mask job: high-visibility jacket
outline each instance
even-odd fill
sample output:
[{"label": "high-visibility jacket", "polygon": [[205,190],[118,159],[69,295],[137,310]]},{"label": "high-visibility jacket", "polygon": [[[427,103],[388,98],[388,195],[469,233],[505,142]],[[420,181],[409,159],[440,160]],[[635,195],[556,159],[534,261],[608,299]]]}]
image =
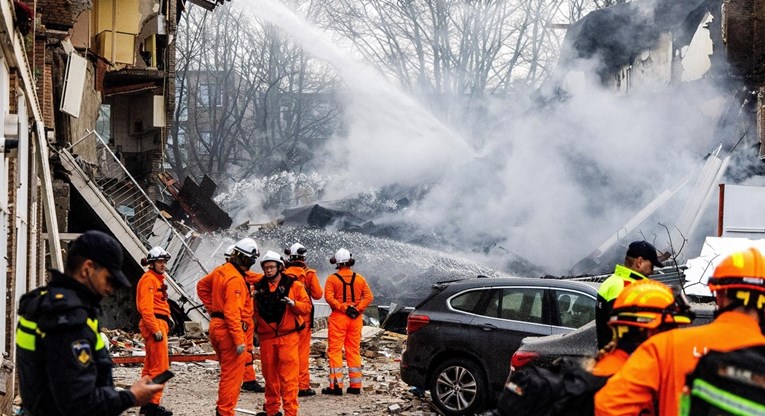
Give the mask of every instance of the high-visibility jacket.
[{"label": "high-visibility jacket", "polygon": [[329,276],[326,281],[325,288],[325,297],[332,310],[328,322],[328,338],[327,355],[329,362],[329,375],[330,387],[342,389],[344,384],[342,371],[343,349],[348,367],[349,386],[355,388],[361,388],[362,382],[362,363],[360,351],[360,345],[363,320],[361,316],[352,318],[345,313],[350,306],[354,306],[361,314],[373,299],[373,294],[364,277],[354,272],[348,267],[340,267],[336,273]]},{"label": "high-visibility jacket", "polygon": [[629,357],[630,354],[623,350],[618,348],[616,348],[605,355],[598,361],[592,370],[592,374],[596,376],[609,377],[619,371]]},{"label": "high-visibility jacket", "polygon": [[253,298],[255,291],[255,285],[263,278],[263,274],[257,273],[249,270],[245,272],[245,280],[247,284],[248,296],[244,308],[245,306],[244,314],[250,317],[250,320],[254,321],[254,305]]},{"label": "high-visibility jacket", "polygon": [[639,273],[621,265],[616,265],[614,273],[602,283],[598,290],[596,310],[597,347],[602,348],[612,340],[613,334],[611,327],[608,324],[615,300],[626,286],[638,280],[646,279],[646,277]]},{"label": "high-visibility jacket", "polygon": [[256,373],[253,365],[254,363],[254,302],[253,298],[255,289],[255,284],[262,279],[263,275],[249,270],[245,272],[245,279],[247,283],[249,295],[245,304],[245,315],[249,316],[248,327],[246,334],[246,343],[247,353],[249,356],[245,364],[246,367],[243,380],[246,382],[256,381]]},{"label": "high-visibility jacket", "polygon": [[236,345],[246,344],[245,339],[245,335],[242,323],[248,320],[245,304],[250,295],[245,278],[245,273],[239,271],[235,265],[228,262],[212,271],[212,294],[210,306],[210,313],[213,318],[219,318],[224,319],[226,327],[230,335],[233,339]]},{"label": "high-visibility jacket", "polygon": [[683,390],[686,375],[694,369],[700,357],[710,350],[727,351],[757,345],[765,345],[765,337],[762,333],[756,320],[743,313],[733,311],[723,313],[709,325],[671,330],[653,336],[641,344],[625,363],[621,370],[611,377],[606,385],[595,397],[596,416],[631,416],[640,414],[642,409],[650,408],[652,402],[658,399],[658,415],[678,415],[680,396]]},{"label": "high-visibility jacket", "polygon": [[117,416],[134,405],[135,398],[129,390],[115,390],[112,374],[112,363],[107,346],[100,335],[98,319],[100,297],[69,276],[54,270],[49,285],[38,288],[22,296],[19,303],[19,320],[16,333],[16,367],[19,379],[19,388],[25,413],[34,416],[110,415]]},{"label": "high-visibility jacket", "polygon": [[[298,280],[303,284],[308,295],[308,299],[312,306],[311,311],[303,318],[310,318],[313,311],[313,300],[318,300],[322,298],[323,294],[323,290],[321,286],[315,270],[307,267],[304,263],[292,262],[294,263],[283,272],[286,274],[296,276]],[[312,319],[310,319],[310,323],[312,327]]]},{"label": "high-visibility jacket", "polygon": [[[256,332],[260,341],[271,339],[302,330],[305,326],[302,316],[310,312],[310,303],[304,287],[300,282],[282,273],[279,281],[263,278],[255,286],[255,310]],[[296,305],[290,306],[280,299],[287,297],[294,301]]]},{"label": "high-visibility jacket", "polygon": [[251,318],[246,309],[245,305],[250,297],[245,277],[246,272],[241,270],[230,261],[212,271],[210,279],[211,295],[209,299],[209,311],[212,319],[210,323],[209,332],[210,342],[217,354],[221,369],[219,378],[218,397],[216,404],[216,413],[222,416],[234,416],[234,409],[238,400],[248,358],[251,354],[237,352],[237,346],[243,345],[247,346],[246,326]]},{"label": "high-visibility jacket", "polygon": [[148,329],[153,333],[160,332],[160,327],[156,319],[162,319],[168,321],[170,318],[170,309],[167,296],[167,287],[164,281],[165,276],[149,268],[144,274],[139,281],[136,290],[136,304],[137,310]]},{"label": "high-visibility jacket", "polygon": [[[208,313],[211,311],[212,301],[212,280],[217,267],[213,271],[206,275],[197,282],[197,295],[200,301],[204,306]],[[224,266],[222,265],[217,268]]]},{"label": "high-visibility jacket", "polygon": [[[168,342],[168,334],[171,322],[170,309],[167,299],[167,287],[164,281],[165,276],[149,268],[139,280],[136,291],[136,306],[141,318],[139,325],[139,329],[145,340],[145,349],[146,355],[141,375],[153,377],[169,369]],[[152,403],[159,404],[162,397],[162,392],[157,392],[151,399]],[[163,337],[161,341],[156,341],[153,337],[158,331]]]},{"label": "high-visibility jacket", "polygon": [[332,311],[345,312],[350,305],[354,306],[361,314],[369,305],[373,299],[373,294],[366,281],[363,276],[354,272],[350,268],[344,267],[328,277],[325,286],[325,298]]}]

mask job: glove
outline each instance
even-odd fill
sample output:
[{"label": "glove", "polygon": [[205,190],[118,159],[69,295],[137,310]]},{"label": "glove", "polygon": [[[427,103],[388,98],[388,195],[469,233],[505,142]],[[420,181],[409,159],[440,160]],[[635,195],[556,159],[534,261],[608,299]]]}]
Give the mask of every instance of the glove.
[{"label": "glove", "polygon": [[158,331],[153,334],[154,341],[159,342],[163,340],[163,335],[161,331]]},{"label": "glove", "polygon": [[353,319],[357,318],[360,314],[360,313],[356,308],[355,306],[351,305],[349,306],[348,306],[345,312],[346,315],[352,319]]},{"label": "glove", "polygon": [[236,351],[238,355],[243,353],[245,350],[245,344],[241,344],[236,346]]},{"label": "glove", "polygon": [[288,297],[284,297],[280,300],[285,303],[286,303],[291,306],[294,306],[296,302]]}]

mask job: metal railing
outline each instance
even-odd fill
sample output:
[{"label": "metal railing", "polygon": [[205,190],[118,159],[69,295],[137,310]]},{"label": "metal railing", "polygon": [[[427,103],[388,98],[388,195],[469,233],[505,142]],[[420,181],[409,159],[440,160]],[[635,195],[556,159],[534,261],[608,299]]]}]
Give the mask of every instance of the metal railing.
[{"label": "metal railing", "polygon": [[111,150],[106,142],[96,131],[88,130],[87,134],[65,148],[75,159],[77,163],[119,214],[147,250],[154,246],[160,245],[172,254],[168,273],[172,279],[192,300],[196,300],[195,282],[209,272],[204,265],[195,255],[195,249],[199,242],[199,236],[193,229],[182,223],[171,223],[168,219],[169,215],[160,210],[122,163],[121,155],[117,155]]}]

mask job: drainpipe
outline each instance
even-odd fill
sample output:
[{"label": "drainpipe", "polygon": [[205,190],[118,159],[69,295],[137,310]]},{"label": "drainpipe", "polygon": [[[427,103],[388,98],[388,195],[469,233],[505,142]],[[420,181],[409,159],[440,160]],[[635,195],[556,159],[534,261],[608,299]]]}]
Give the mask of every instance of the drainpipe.
[{"label": "drainpipe", "polygon": [[724,222],[723,224],[724,216],[724,204],[725,184],[720,182],[719,187],[719,195],[718,218],[718,234],[717,232],[718,237],[723,237],[723,232]]}]

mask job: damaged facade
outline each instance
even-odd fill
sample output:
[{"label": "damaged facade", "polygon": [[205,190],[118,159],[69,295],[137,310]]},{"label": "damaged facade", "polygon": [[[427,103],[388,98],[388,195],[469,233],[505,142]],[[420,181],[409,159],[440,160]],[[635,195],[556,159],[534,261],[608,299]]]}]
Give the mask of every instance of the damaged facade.
[{"label": "damaged facade", "polygon": [[[175,32],[180,14],[192,3],[212,10],[223,1],[193,0],[188,4],[183,0],[51,0],[23,1],[0,0],[2,50],[0,72],[0,112],[4,119],[4,136],[0,141],[0,228],[4,235],[0,242],[0,267],[6,271],[2,286],[0,333],[3,337],[0,365],[0,413],[10,414],[14,393],[13,356],[17,301],[22,294],[46,282],[46,267],[63,270],[67,243],[86,230],[99,229],[113,235],[124,245],[126,275],[135,283],[144,271],[139,262],[150,246],[161,245],[173,254],[170,276],[198,275],[205,270],[193,254],[198,238],[195,226],[207,231],[229,226],[231,219],[209,200],[214,184],[202,183],[208,193],[199,193],[200,187],[167,189],[172,178],[165,172],[163,153],[175,104]],[[105,304],[101,324],[107,327],[132,327],[136,322],[133,291],[123,291]],[[178,314],[206,324],[207,317],[174,279],[168,279],[168,292]]]},{"label": "damaged facade", "polygon": [[[693,234],[703,211],[725,175],[729,160],[736,157],[750,159],[750,149],[759,147],[759,159],[765,160],[765,53],[765,10],[759,0],[681,0],[669,2],[656,0],[637,0],[594,11],[571,26],[567,32],[558,67],[574,69],[558,75],[555,85],[563,89],[576,89],[581,77],[594,67],[600,84],[619,94],[625,95],[664,88],[693,88],[696,81],[711,80],[721,88],[721,93],[699,96],[698,100],[704,100],[710,116],[717,119],[715,130],[706,137],[698,137],[697,147],[708,153],[705,166],[679,219],[670,232],[671,241],[682,241]],[[679,188],[669,189],[649,204],[612,237],[572,269],[573,274],[618,262],[624,251],[616,245],[620,241],[629,241],[630,233],[653,212],[666,202]],[[762,174],[764,165],[751,164],[745,175]],[[671,247],[657,247],[664,252],[671,251]],[[747,178],[738,177],[731,180],[743,180]]]}]

